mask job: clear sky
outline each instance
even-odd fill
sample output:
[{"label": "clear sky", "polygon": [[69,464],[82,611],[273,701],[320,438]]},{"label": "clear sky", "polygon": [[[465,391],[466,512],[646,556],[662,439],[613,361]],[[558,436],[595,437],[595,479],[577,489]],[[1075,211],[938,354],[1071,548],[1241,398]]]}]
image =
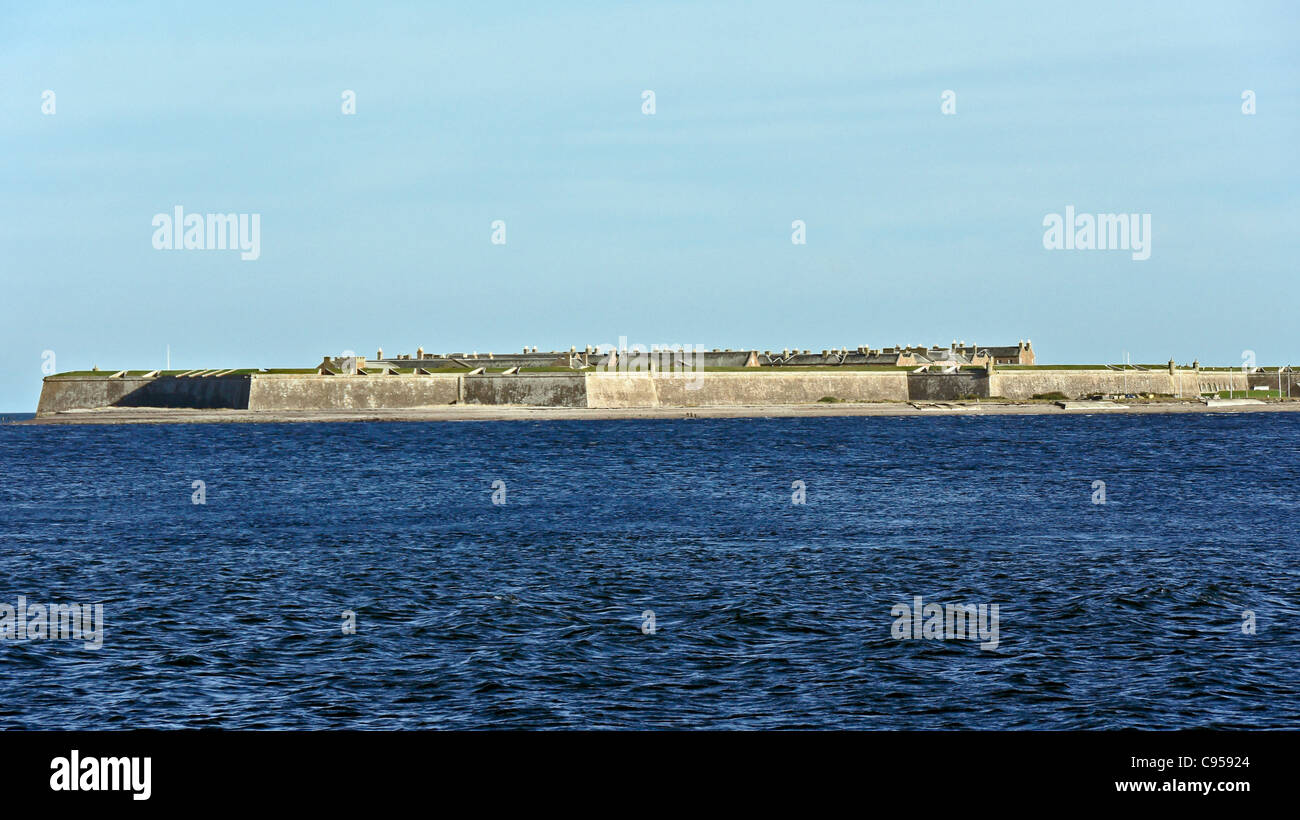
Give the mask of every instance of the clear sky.
[{"label": "clear sky", "polygon": [[[1261,364],[1299,363],[1300,3],[1126,3],[472,3],[136,4],[130,13],[98,4],[0,7],[0,411],[33,411],[49,350],[59,370],[162,367],[168,344],[173,367],[312,366],[327,352],[498,351],[618,342],[771,348],[1033,340],[1041,362],[1190,361],[1236,365],[1252,349]],[[1127,251],[1046,251],[1043,218],[1070,205],[1080,212],[1151,214],[1151,258],[1135,262]],[[236,251],[154,249],[152,217],[178,206],[188,212],[260,214],[260,259],[243,262]],[[506,221],[506,244],[491,243],[493,220]],[[791,243],[793,220],[805,221],[807,244]],[[356,114],[342,114],[343,90],[356,92]],[[1256,114],[1242,114],[1242,91],[1254,91]],[[941,112],[943,91],[955,91],[956,114]],[[643,90],[655,91],[655,114],[643,114]],[[42,113],[43,91],[54,91],[54,114]]]}]

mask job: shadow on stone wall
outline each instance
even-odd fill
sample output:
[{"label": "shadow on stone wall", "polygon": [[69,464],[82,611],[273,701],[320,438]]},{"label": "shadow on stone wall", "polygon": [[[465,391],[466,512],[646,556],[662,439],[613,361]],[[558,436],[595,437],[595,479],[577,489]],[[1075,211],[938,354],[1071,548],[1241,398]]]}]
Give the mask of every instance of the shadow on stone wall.
[{"label": "shadow on stone wall", "polygon": [[958,373],[948,374],[926,373],[908,373],[908,395],[910,400],[953,401],[971,397],[982,398],[990,398],[989,379],[988,373]]},{"label": "shadow on stone wall", "polygon": [[246,409],[248,405],[250,380],[247,376],[196,378],[183,378],[165,376],[152,378],[61,378],[44,380],[37,415],[71,410],[118,406],[123,407],[145,407],[211,409]]},{"label": "shadow on stone wall", "polygon": [[251,379],[246,376],[233,377],[185,378],[163,376],[155,379],[126,394],[116,402],[116,406],[209,409],[247,409]]}]

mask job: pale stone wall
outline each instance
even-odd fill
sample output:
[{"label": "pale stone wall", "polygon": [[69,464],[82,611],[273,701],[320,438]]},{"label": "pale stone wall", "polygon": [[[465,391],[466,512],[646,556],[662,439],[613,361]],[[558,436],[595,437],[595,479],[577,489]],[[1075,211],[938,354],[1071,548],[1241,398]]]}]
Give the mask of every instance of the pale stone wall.
[{"label": "pale stone wall", "polygon": [[903,372],[766,372],[757,373],[595,373],[587,375],[587,406],[603,408],[634,407],[750,406],[814,403],[825,396],[854,402],[907,401],[907,374]]},{"label": "pale stone wall", "polygon": [[655,377],[648,373],[594,373],[586,375],[586,386],[587,406],[594,408],[650,407],[660,407]]},{"label": "pale stone wall", "polygon": [[1023,371],[998,370],[990,378],[990,395],[1014,399],[1028,399],[1034,395],[1059,392],[1073,399],[1096,394],[1133,393],[1153,393],[1196,397],[1201,393],[1216,390],[1247,390],[1247,376],[1239,371],[1211,372],[1178,369],[1172,377],[1167,369],[1143,371],[1081,370],[1045,370]]},{"label": "pale stone wall", "polygon": [[451,404],[457,401],[460,376],[455,374],[409,375],[330,376],[287,374],[252,375],[248,404],[250,410],[306,410],[407,408]]}]

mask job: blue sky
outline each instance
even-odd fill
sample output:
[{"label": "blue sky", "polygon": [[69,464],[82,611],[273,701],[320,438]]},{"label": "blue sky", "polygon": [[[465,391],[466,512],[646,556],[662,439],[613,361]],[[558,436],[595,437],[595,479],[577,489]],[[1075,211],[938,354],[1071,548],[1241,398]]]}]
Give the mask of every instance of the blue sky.
[{"label": "blue sky", "polygon": [[[92,4],[0,9],[0,319],[0,410],[31,411],[38,396],[44,350],[54,351],[58,370],[161,367],[169,344],[173,367],[312,366],[326,353],[542,349],[618,342],[771,348],[1033,340],[1041,361],[1192,361],[1237,365],[1247,349],[1263,364],[1300,361],[1297,304],[1300,7],[1293,3],[1185,4],[750,3],[506,4],[141,4],[128,13]],[[188,211],[261,214],[261,258],[242,262],[237,252],[154,250],[152,218],[179,205]],[[1151,213],[1152,258],[1139,262],[1123,251],[1045,251],[1042,219],[1070,205],[1085,213]],[[807,245],[790,243],[794,219],[807,223]],[[491,222],[506,221],[507,244],[491,244]],[[956,91],[957,114],[942,115],[940,94]],[[341,114],[343,90],[356,91],[356,115]],[[1256,115],[1241,113],[1244,89],[1256,92]],[[655,91],[656,114],[641,113],[645,89]],[[44,90],[55,91],[56,113],[41,113]]]}]

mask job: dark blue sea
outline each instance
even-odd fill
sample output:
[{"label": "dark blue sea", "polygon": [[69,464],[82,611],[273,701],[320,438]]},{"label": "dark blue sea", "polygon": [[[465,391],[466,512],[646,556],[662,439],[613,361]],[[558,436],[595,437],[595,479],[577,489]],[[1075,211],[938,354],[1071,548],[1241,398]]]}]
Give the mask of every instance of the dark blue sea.
[{"label": "dark blue sea", "polygon": [[[0,641],[0,728],[79,729],[162,727],[297,728],[1063,729],[1067,728],[1300,727],[1300,415],[1215,415],[75,426],[0,426],[0,604],[103,604],[102,646],[43,636]],[[918,597],[926,603],[999,606],[997,647],[958,637],[895,636],[895,608]]]}]

